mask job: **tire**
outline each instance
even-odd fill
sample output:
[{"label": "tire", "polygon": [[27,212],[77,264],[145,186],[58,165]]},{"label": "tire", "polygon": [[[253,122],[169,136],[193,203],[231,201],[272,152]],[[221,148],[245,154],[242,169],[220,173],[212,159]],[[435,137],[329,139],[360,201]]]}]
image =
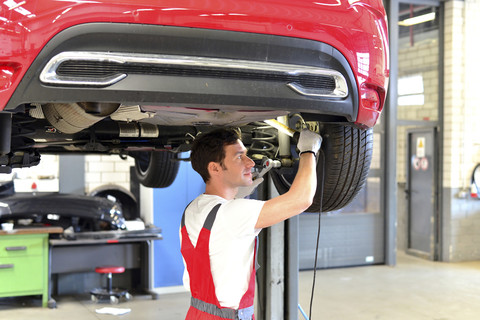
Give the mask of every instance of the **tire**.
[{"label": "tire", "polygon": [[136,152],[131,154],[135,159],[135,170],[138,181],[144,186],[154,188],[164,188],[170,186],[175,179],[179,168],[179,163],[177,160],[177,154],[165,151],[153,151],[149,152]]},{"label": "tire", "polygon": [[[305,212],[326,212],[338,210],[349,204],[363,187],[367,178],[372,158],[373,148],[373,129],[368,129],[364,130],[352,127],[335,124],[325,124],[319,129],[323,139],[322,145],[317,165],[317,191],[314,197],[313,203]],[[297,171],[298,166],[292,171],[280,170],[273,169],[271,172],[272,179],[277,190],[281,194],[285,193],[289,189]],[[322,196],[322,181],[324,188]]]}]

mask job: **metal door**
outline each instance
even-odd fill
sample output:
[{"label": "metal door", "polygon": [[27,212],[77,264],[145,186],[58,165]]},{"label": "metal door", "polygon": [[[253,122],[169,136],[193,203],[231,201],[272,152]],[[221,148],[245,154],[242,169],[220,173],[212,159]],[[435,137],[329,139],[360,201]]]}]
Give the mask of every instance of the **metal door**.
[{"label": "metal door", "polygon": [[436,211],[437,206],[436,177],[436,138],[435,129],[419,129],[408,133],[409,154],[407,187],[408,199],[408,253],[423,257],[431,260],[435,260],[436,245],[438,237],[436,225],[438,221]]}]

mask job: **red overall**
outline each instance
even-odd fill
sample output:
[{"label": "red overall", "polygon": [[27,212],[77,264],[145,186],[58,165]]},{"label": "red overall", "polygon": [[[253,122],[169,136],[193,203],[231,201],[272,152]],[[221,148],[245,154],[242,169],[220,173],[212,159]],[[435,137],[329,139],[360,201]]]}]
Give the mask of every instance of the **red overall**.
[{"label": "red overall", "polygon": [[210,212],[199,234],[196,247],[192,245],[185,226],[185,212],[182,218],[181,231],[182,235],[181,252],[185,260],[190,279],[190,288],[192,296],[191,301],[191,305],[186,316],[186,320],[220,320],[229,319],[254,320],[253,310],[255,287],[255,258],[252,267],[252,271],[248,288],[240,302],[238,310],[221,307],[216,295],[211,269],[209,253],[209,248],[210,232],[220,204],[218,204]]}]

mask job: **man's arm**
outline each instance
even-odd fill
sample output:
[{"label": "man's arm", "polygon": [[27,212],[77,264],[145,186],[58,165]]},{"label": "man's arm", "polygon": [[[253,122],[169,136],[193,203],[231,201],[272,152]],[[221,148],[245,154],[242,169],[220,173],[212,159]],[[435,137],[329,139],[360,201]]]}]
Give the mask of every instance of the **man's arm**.
[{"label": "man's arm", "polygon": [[255,227],[258,228],[265,228],[299,214],[303,212],[312,204],[316,189],[317,184],[316,165],[316,160],[315,156],[320,148],[322,138],[317,134],[305,130],[300,133],[299,141],[297,146],[300,151],[300,159],[298,171],[292,184],[288,192],[267,201],[264,205],[261,211]]}]

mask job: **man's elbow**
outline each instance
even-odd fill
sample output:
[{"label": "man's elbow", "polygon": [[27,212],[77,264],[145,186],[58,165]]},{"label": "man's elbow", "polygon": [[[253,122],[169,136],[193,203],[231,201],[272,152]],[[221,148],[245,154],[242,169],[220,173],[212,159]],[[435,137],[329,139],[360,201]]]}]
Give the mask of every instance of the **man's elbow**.
[{"label": "man's elbow", "polygon": [[[291,199],[290,197],[292,205],[296,208],[294,210],[299,214],[305,211],[306,210],[313,204],[314,200],[315,192],[316,190],[312,188],[313,189],[309,189],[295,190],[297,192],[293,193],[291,193]],[[290,191],[294,191],[291,188]]]},{"label": "man's elbow", "polygon": [[298,202],[299,210],[300,212],[298,213],[301,213],[307,210],[313,203],[313,196],[312,198],[304,199]]}]

